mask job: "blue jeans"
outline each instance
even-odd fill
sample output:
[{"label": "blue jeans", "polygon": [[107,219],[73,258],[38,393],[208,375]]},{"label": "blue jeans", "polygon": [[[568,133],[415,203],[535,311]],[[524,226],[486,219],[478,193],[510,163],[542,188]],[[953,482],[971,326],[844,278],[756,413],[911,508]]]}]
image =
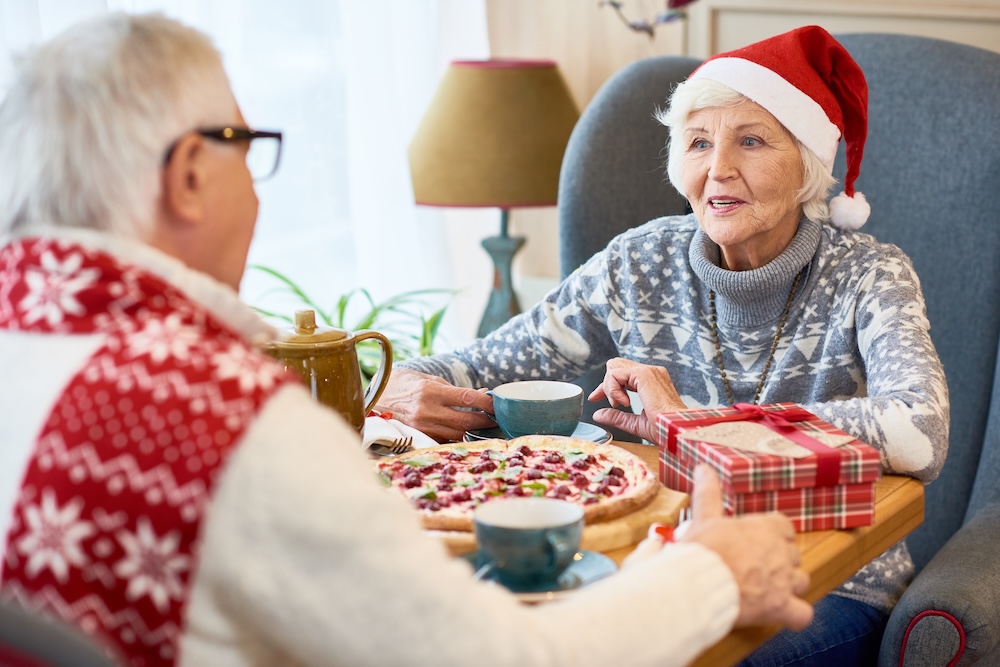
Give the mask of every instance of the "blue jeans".
[{"label": "blue jeans", "polygon": [[783,667],[787,666],[820,667],[867,667],[876,665],[882,637],[889,617],[877,609],[866,604],[835,595],[827,595],[815,605],[814,621],[801,632],[782,630],[748,656],[738,667]]}]

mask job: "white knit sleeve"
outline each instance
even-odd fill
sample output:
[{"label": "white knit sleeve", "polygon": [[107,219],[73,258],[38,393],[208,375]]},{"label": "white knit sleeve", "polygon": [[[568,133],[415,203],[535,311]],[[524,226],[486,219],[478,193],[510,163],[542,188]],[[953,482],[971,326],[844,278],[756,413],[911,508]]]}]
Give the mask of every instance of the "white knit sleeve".
[{"label": "white knit sleeve", "polygon": [[656,556],[550,604],[527,608],[498,586],[473,581],[467,562],[448,557],[442,545],[424,534],[411,507],[375,482],[370,460],[359,449],[357,436],[333,413],[315,405],[304,391],[297,387],[283,390],[271,400],[227,463],[203,526],[199,566],[188,610],[182,654],[184,664],[428,665],[513,664],[586,666],[616,664],[669,666],[684,664],[728,632],[738,612],[738,591],[729,571],[713,552],[695,545],[675,545]]}]

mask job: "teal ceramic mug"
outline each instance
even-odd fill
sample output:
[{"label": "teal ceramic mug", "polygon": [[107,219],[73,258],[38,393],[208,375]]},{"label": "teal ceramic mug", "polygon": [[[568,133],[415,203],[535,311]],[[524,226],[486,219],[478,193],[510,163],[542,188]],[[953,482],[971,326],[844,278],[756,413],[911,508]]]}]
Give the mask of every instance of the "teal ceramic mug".
[{"label": "teal ceramic mug", "polygon": [[554,381],[531,380],[514,382],[497,386],[490,392],[493,398],[494,413],[497,424],[508,438],[534,434],[571,436],[577,427],[582,413],[583,401],[583,389],[574,383]]},{"label": "teal ceramic mug", "polygon": [[582,508],[574,503],[553,498],[539,497],[507,497],[490,500],[477,507],[474,513],[474,528],[481,561],[502,584],[513,587],[531,587],[555,582],[573,561],[578,550],[584,524]]}]

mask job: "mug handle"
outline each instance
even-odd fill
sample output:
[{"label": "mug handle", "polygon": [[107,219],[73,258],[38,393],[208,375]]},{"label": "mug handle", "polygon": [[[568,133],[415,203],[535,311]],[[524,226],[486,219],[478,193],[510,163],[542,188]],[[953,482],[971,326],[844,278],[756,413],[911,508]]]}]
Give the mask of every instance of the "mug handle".
[{"label": "mug handle", "polygon": [[382,333],[372,330],[354,331],[355,345],[363,340],[374,339],[380,347],[380,363],[377,373],[372,379],[364,395],[363,417],[367,415],[383,393],[389,379],[391,372],[393,353],[391,342]]}]

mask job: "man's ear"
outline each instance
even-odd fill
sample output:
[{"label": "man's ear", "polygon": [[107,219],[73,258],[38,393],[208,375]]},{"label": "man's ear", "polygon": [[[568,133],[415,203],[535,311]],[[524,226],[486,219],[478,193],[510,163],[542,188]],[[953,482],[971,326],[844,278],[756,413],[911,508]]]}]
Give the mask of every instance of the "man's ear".
[{"label": "man's ear", "polygon": [[181,223],[197,223],[204,219],[206,214],[206,203],[204,197],[207,184],[207,176],[205,158],[205,139],[196,134],[191,133],[179,139],[162,173],[162,202],[168,218]]}]

